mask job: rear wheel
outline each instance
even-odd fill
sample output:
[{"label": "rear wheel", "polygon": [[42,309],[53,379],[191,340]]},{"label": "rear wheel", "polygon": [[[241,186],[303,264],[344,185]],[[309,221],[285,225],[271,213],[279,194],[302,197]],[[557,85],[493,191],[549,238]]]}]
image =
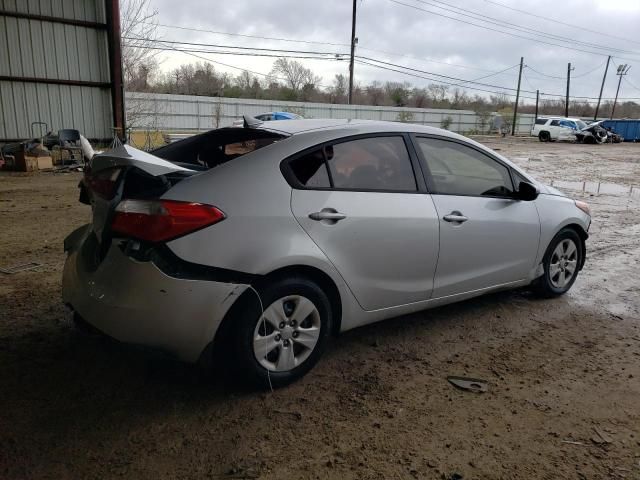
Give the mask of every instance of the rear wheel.
[{"label": "rear wheel", "polygon": [[571,288],[577,277],[578,271],[581,264],[584,253],[582,250],[582,243],[577,233],[571,229],[563,229],[554,237],[549,246],[543,260],[544,274],[536,280],[534,287],[536,292],[542,296],[547,297],[559,296],[565,293]]},{"label": "rear wheel", "polygon": [[258,290],[262,306],[258,300],[257,294],[248,295],[230,319],[233,324],[230,334],[232,350],[228,353],[238,377],[262,388],[283,386],[303,376],[317,363],[329,339],[332,328],[332,312],[328,297],[316,284],[304,278],[290,278],[277,281]]},{"label": "rear wheel", "polygon": [[549,132],[547,131],[541,131],[538,136],[540,142],[547,142],[551,140],[551,137]]}]

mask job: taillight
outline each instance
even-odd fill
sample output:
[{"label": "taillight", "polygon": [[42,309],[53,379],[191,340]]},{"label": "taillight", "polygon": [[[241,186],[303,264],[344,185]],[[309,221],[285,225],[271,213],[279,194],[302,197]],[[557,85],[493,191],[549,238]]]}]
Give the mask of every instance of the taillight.
[{"label": "taillight", "polygon": [[214,224],[224,219],[226,215],[216,207],[204,204],[166,200],[142,200],[128,199],[120,202],[115,210],[115,215],[112,225],[112,229],[115,233],[151,242],[165,242]]},{"label": "taillight", "polygon": [[122,170],[118,168],[112,168],[103,170],[93,175],[89,169],[86,170],[84,176],[84,183],[89,190],[103,198],[103,199],[110,200],[115,196],[117,183],[120,174]]}]

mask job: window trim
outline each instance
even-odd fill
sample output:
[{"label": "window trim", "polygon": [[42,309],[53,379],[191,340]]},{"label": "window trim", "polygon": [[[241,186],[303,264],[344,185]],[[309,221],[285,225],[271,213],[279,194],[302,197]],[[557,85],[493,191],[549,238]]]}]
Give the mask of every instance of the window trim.
[{"label": "window trim", "polygon": [[[394,131],[396,132],[378,132],[352,135],[326,141],[306,148],[286,158],[280,162],[280,170],[288,184],[295,190],[330,191],[384,193],[423,194],[428,192],[421,163],[410,137],[410,133]],[[300,183],[290,167],[290,163],[296,159],[306,155],[318,149],[323,149],[323,155],[325,147],[362,139],[376,138],[379,137],[398,137],[403,140],[409,159],[414,179],[416,186],[416,190],[373,189],[337,188],[332,186],[328,187],[308,187]],[[330,180],[330,184],[333,185],[333,180],[327,160],[325,155],[324,164]]]},{"label": "window trim", "polygon": [[[440,135],[417,133],[411,133],[410,136],[411,141],[414,142],[414,148],[419,158],[423,169],[428,190],[432,195],[455,196],[466,197],[516,200],[515,195],[517,192],[513,178],[513,168],[500,159],[478,148],[474,145],[459,139]],[[512,195],[475,195],[463,194],[439,193],[434,184],[428,164],[424,155],[418,144],[418,138],[447,141],[467,147],[483,155],[496,162],[507,169],[513,193]]]}]

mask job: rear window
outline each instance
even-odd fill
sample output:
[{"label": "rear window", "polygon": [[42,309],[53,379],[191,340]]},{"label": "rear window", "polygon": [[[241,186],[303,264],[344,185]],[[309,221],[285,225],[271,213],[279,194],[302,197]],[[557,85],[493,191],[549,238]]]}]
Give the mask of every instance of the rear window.
[{"label": "rear window", "polygon": [[284,135],[258,129],[250,129],[230,127],[214,130],[187,138],[152,151],[151,153],[156,156],[180,165],[196,165],[205,169],[217,166],[264,147],[284,138]]},{"label": "rear window", "polygon": [[542,125],[546,124],[547,120],[547,119],[542,118],[538,118],[535,120],[535,124],[538,125]]}]

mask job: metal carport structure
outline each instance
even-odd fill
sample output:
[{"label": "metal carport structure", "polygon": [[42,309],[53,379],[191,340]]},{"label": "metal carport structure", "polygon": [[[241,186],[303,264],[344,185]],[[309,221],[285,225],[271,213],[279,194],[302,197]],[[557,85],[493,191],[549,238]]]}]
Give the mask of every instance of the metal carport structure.
[{"label": "metal carport structure", "polygon": [[124,120],[119,11],[118,0],[0,0],[0,142],[18,141],[33,136],[32,122],[46,122],[50,130],[73,128],[78,130],[91,140],[103,142],[113,138],[115,128],[121,137],[125,127]]}]

